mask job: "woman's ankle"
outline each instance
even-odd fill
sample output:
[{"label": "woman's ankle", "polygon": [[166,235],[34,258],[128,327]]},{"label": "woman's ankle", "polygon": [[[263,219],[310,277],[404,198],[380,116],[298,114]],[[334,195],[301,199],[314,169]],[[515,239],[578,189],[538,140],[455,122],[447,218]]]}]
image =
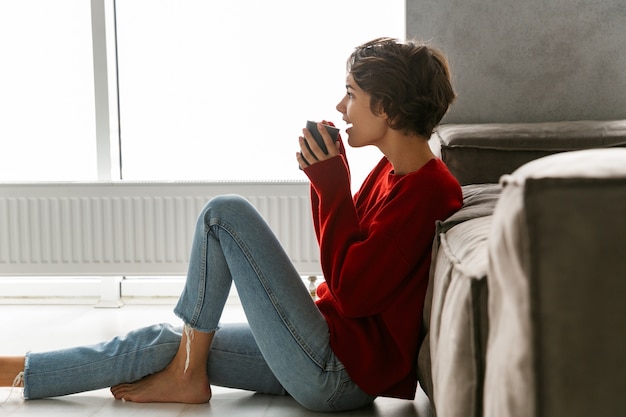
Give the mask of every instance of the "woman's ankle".
[{"label": "woman's ankle", "polygon": [[[13,386],[16,378],[20,373],[24,371],[25,367],[25,357],[0,357],[0,386],[5,387],[9,387]],[[23,386],[23,381],[21,381],[19,386]]]}]

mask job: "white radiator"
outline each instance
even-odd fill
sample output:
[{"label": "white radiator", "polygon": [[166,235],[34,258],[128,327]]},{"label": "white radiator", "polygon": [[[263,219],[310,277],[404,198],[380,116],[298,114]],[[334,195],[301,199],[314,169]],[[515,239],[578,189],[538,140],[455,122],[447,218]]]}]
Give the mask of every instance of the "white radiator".
[{"label": "white radiator", "polygon": [[278,237],[301,275],[321,275],[319,264],[319,253],[311,221],[308,182],[123,182],[69,183],[40,183],[0,184],[0,276],[82,276],[185,275],[195,223],[200,210],[212,196],[223,194],[240,194],[258,208]]}]

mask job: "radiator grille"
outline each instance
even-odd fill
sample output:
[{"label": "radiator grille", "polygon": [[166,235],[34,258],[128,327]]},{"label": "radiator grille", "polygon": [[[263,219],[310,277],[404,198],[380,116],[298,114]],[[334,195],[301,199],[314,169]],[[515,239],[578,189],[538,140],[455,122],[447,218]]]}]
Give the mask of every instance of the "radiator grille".
[{"label": "radiator grille", "polygon": [[0,184],[0,275],[185,275],[195,222],[201,209],[212,196],[229,193],[240,194],[258,208],[276,234],[299,271],[303,274],[320,274],[318,249],[310,218],[308,184],[304,182],[269,182],[261,183],[239,182],[120,182],[106,183]]}]

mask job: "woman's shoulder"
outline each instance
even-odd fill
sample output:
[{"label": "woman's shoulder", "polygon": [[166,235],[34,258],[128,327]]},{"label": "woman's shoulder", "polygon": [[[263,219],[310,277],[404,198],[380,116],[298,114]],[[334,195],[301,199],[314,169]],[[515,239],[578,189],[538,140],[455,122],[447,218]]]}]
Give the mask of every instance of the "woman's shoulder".
[{"label": "woman's shoulder", "polygon": [[406,176],[405,181],[401,181],[399,185],[401,189],[400,194],[407,194],[407,199],[416,193],[434,200],[446,201],[456,206],[464,201],[461,187],[457,179],[451,173],[443,161],[437,158],[431,160],[419,170]]},{"label": "woman's shoulder", "polygon": [[406,175],[401,179],[408,180],[407,182],[419,184],[423,185],[446,184],[455,188],[460,188],[460,185],[456,179],[451,173],[448,168],[442,160],[438,158],[432,158],[418,170]]}]

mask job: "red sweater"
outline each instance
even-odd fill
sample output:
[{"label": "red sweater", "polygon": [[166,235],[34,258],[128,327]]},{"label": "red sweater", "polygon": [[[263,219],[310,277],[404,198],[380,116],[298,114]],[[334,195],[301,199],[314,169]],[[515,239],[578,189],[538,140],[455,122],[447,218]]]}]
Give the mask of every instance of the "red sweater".
[{"label": "red sweater", "polygon": [[370,174],[353,198],[350,192],[350,180],[346,156],[342,155],[313,165],[304,169],[311,182],[313,221],[320,247],[321,264],[325,280],[319,287],[317,305],[329,324],[331,346],[355,383],[368,394],[409,399],[414,399],[417,383],[416,371],[424,300],[428,281],[432,247],[436,220],[443,220],[462,206],[462,195],[460,185],[440,160],[434,158],[418,171],[405,175],[395,175],[387,159],[383,158]]}]

